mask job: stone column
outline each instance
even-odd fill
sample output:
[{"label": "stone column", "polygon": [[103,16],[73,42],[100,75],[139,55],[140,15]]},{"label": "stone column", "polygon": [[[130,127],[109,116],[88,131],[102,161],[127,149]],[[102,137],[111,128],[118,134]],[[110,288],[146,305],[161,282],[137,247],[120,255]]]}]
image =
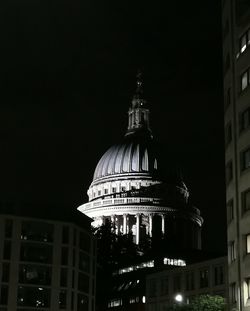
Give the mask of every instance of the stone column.
[{"label": "stone column", "polygon": [[140,240],[140,217],[141,219],[140,215],[141,216],[140,214],[136,214],[136,244],[139,244]]},{"label": "stone column", "polygon": [[162,234],[164,237],[165,233],[165,215],[163,214],[161,214],[162,222]]},{"label": "stone column", "polygon": [[127,214],[123,214],[123,234],[127,234]]},{"label": "stone column", "polygon": [[153,227],[152,229],[153,225],[153,214],[149,214],[148,218],[149,216],[149,236],[152,237],[152,231]]}]

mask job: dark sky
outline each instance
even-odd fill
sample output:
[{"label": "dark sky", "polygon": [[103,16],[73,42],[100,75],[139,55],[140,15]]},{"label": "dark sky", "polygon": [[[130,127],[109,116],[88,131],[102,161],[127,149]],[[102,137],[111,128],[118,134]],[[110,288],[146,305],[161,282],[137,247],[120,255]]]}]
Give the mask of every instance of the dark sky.
[{"label": "dark sky", "polygon": [[0,72],[1,77],[0,112],[1,182],[0,188],[1,201],[29,202],[35,205],[39,203],[59,205],[63,209],[76,207],[86,201],[86,191],[91,181],[94,169],[99,159],[109,146],[120,140],[127,126],[127,111],[135,89],[135,77],[138,67],[143,70],[145,95],[150,105],[153,134],[164,147],[166,154],[166,163],[170,166],[174,157],[182,168],[185,181],[190,190],[193,203],[200,208],[205,219],[203,239],[206,248],[224,249],[225,237],[223,119],[220,4],[218,0],[202,1],[109,1],[77,0],[60,1],[14,0],[1,4],[0,15],[1,25],[0,29],[1,47]]}]

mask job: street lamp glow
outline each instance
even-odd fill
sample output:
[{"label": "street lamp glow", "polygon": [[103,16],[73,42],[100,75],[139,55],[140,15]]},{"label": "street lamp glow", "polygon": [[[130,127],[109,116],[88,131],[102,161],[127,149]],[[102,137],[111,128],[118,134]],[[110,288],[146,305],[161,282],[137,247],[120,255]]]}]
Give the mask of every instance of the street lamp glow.
[{"label": "street lamp glow", "polygon": [[181,294],[177,294],[175,297],[175,300],[180,303],[183,301],[183,296]]}]

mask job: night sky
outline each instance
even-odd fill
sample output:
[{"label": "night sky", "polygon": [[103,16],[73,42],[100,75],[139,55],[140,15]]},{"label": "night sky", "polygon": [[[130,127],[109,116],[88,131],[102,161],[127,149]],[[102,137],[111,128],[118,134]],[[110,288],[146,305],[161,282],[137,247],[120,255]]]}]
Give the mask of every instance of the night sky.
[{"label": "night sky", "polygon": [[0,97],[1,201],[35,204],[51,204],[62,209],[73,208],[87,201],[86,193],[96,165],[102,154],[113,144],[120,141],[127,127],[127,113],[135,88],[135,78],[138,67],[142,70],[144,78],[144,93],[151,111],[151,125],[155,137],[164,148],[166,163],[171,167],[174,158],[182,169],[184,179],[190,191],[193,204],[201,209],[205,221],[203,233],[203,244],[207,249],[225,250],[225,207],[223,122],[221,20],[220,4],[218,0],[202,1],[112,1],[75,0],[61,1],[13,0],[1,4],[0,19],[1,56],[0,61],[1,88]]}]

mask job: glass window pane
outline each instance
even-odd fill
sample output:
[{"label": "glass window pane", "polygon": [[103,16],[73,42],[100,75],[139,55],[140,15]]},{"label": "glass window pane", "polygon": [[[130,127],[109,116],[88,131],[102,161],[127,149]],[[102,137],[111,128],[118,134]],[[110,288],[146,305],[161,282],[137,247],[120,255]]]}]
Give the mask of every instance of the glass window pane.
[{"label": "glass window pane", "polygon": [[5,237],[7,238],[11,238],[12,236],[13,221],[10,219],[6,219],[5,222]]},{"label": "glass window pane", "polygon": [[85,272],[89,272],[90,270],[90,259],[88,255],[81,252],[79,254],[79,269]]},{"label": "glass window pane", "polygon": [[46,266],[32,265],[29,264],[19,265],[19,283],[46,285],[50,285],[51,283],[51,268]]},{"label": "glass window pane", "polygon": [[3,258],[6,259],[10,259],[11,257],[11,242],[7,240],[5,240],[4,243]]},{"label": "glass window pane", "polygon": [[245,51],[247,44],[247,35],[245,34],[241,37],[240,42],[240,51],[241,53]]},{"label": "glass window pane", "polygon": [[52,246],[50,245],[30,243],[25,242],[21,244],[20,255],[20,260],[23,261],[33,262],[48,263],[52,263]]},{"label": "glass window pane", "polygon": [[89,252],[90,250],[90,236],[83,232],[80,232],[80,238],[79,245],[82,250]]},{"label": "glass window pane", "polygon": [[7,305],[8,303],[8,286],[4,285],[1,286],[0,299],[0,304],[3,305]]},{"label": "glass window pane", "polygon": [[78,276],[78,290],[83,291],[86,293],[90,292],[89,291],[89,277],[86,275],[82,273],[79,273]]},{"label": "glass window pane", "polygon": [[67,305],[66,300],[66,296],[67,292],[65,291],[61,291],[59,294],[59,308],[62,309],[66,309]]},{"label": "glass window pane", "polygon": [[60,285],[64,287],[67,287],[67,274],[68,272],[66,268],[61,268],[60,281]]},{"label": "glass window pane", "polygon": [[248,83],[248,76],[246,71],[241,77],[241,89],[242,91],[247,87]]},{"label": "glass window pane", "polygon": [[84,311],[88,310],[88,297],[82,294],[78,294],[77,297],[77,310],[80,311]]},{"label": "glass window pane", "polygon": [[54,228],[52,224],[45,223],[45,222],[28,221],[24,221],[22,222],[21,235],[21,239],[28,240],[38,241],[47,242],[52,242],[53,240],[53,232]]},{"label": "glass window pane", "polygon": [[61,264],[63,265],[67,265],[68,263],[68,248],[66,247],[62,247],[61,254]]},{"label": "glass window pane", "polygon": [[246,251],[249,255],[250,251],[250,235],[249,233],[246,237]]},{"label": "glass window pane", "polygon": [[19,286],[18,289],[17,305],[20,306],[27,306],[41,308],[50,306],[50,290],[42,287],[35,288],[37,287],[31,287]]},{"label": "glass window pane", "polygon": [[62,233],[62,243],[64,244],[68,244],[69,242],[69,228],[67,226],[63,226]]},{"label": "glass window pane", "polygon": [[9,274],[10,264],[8,263],[2,263],[2,282],[9,282]]}]

